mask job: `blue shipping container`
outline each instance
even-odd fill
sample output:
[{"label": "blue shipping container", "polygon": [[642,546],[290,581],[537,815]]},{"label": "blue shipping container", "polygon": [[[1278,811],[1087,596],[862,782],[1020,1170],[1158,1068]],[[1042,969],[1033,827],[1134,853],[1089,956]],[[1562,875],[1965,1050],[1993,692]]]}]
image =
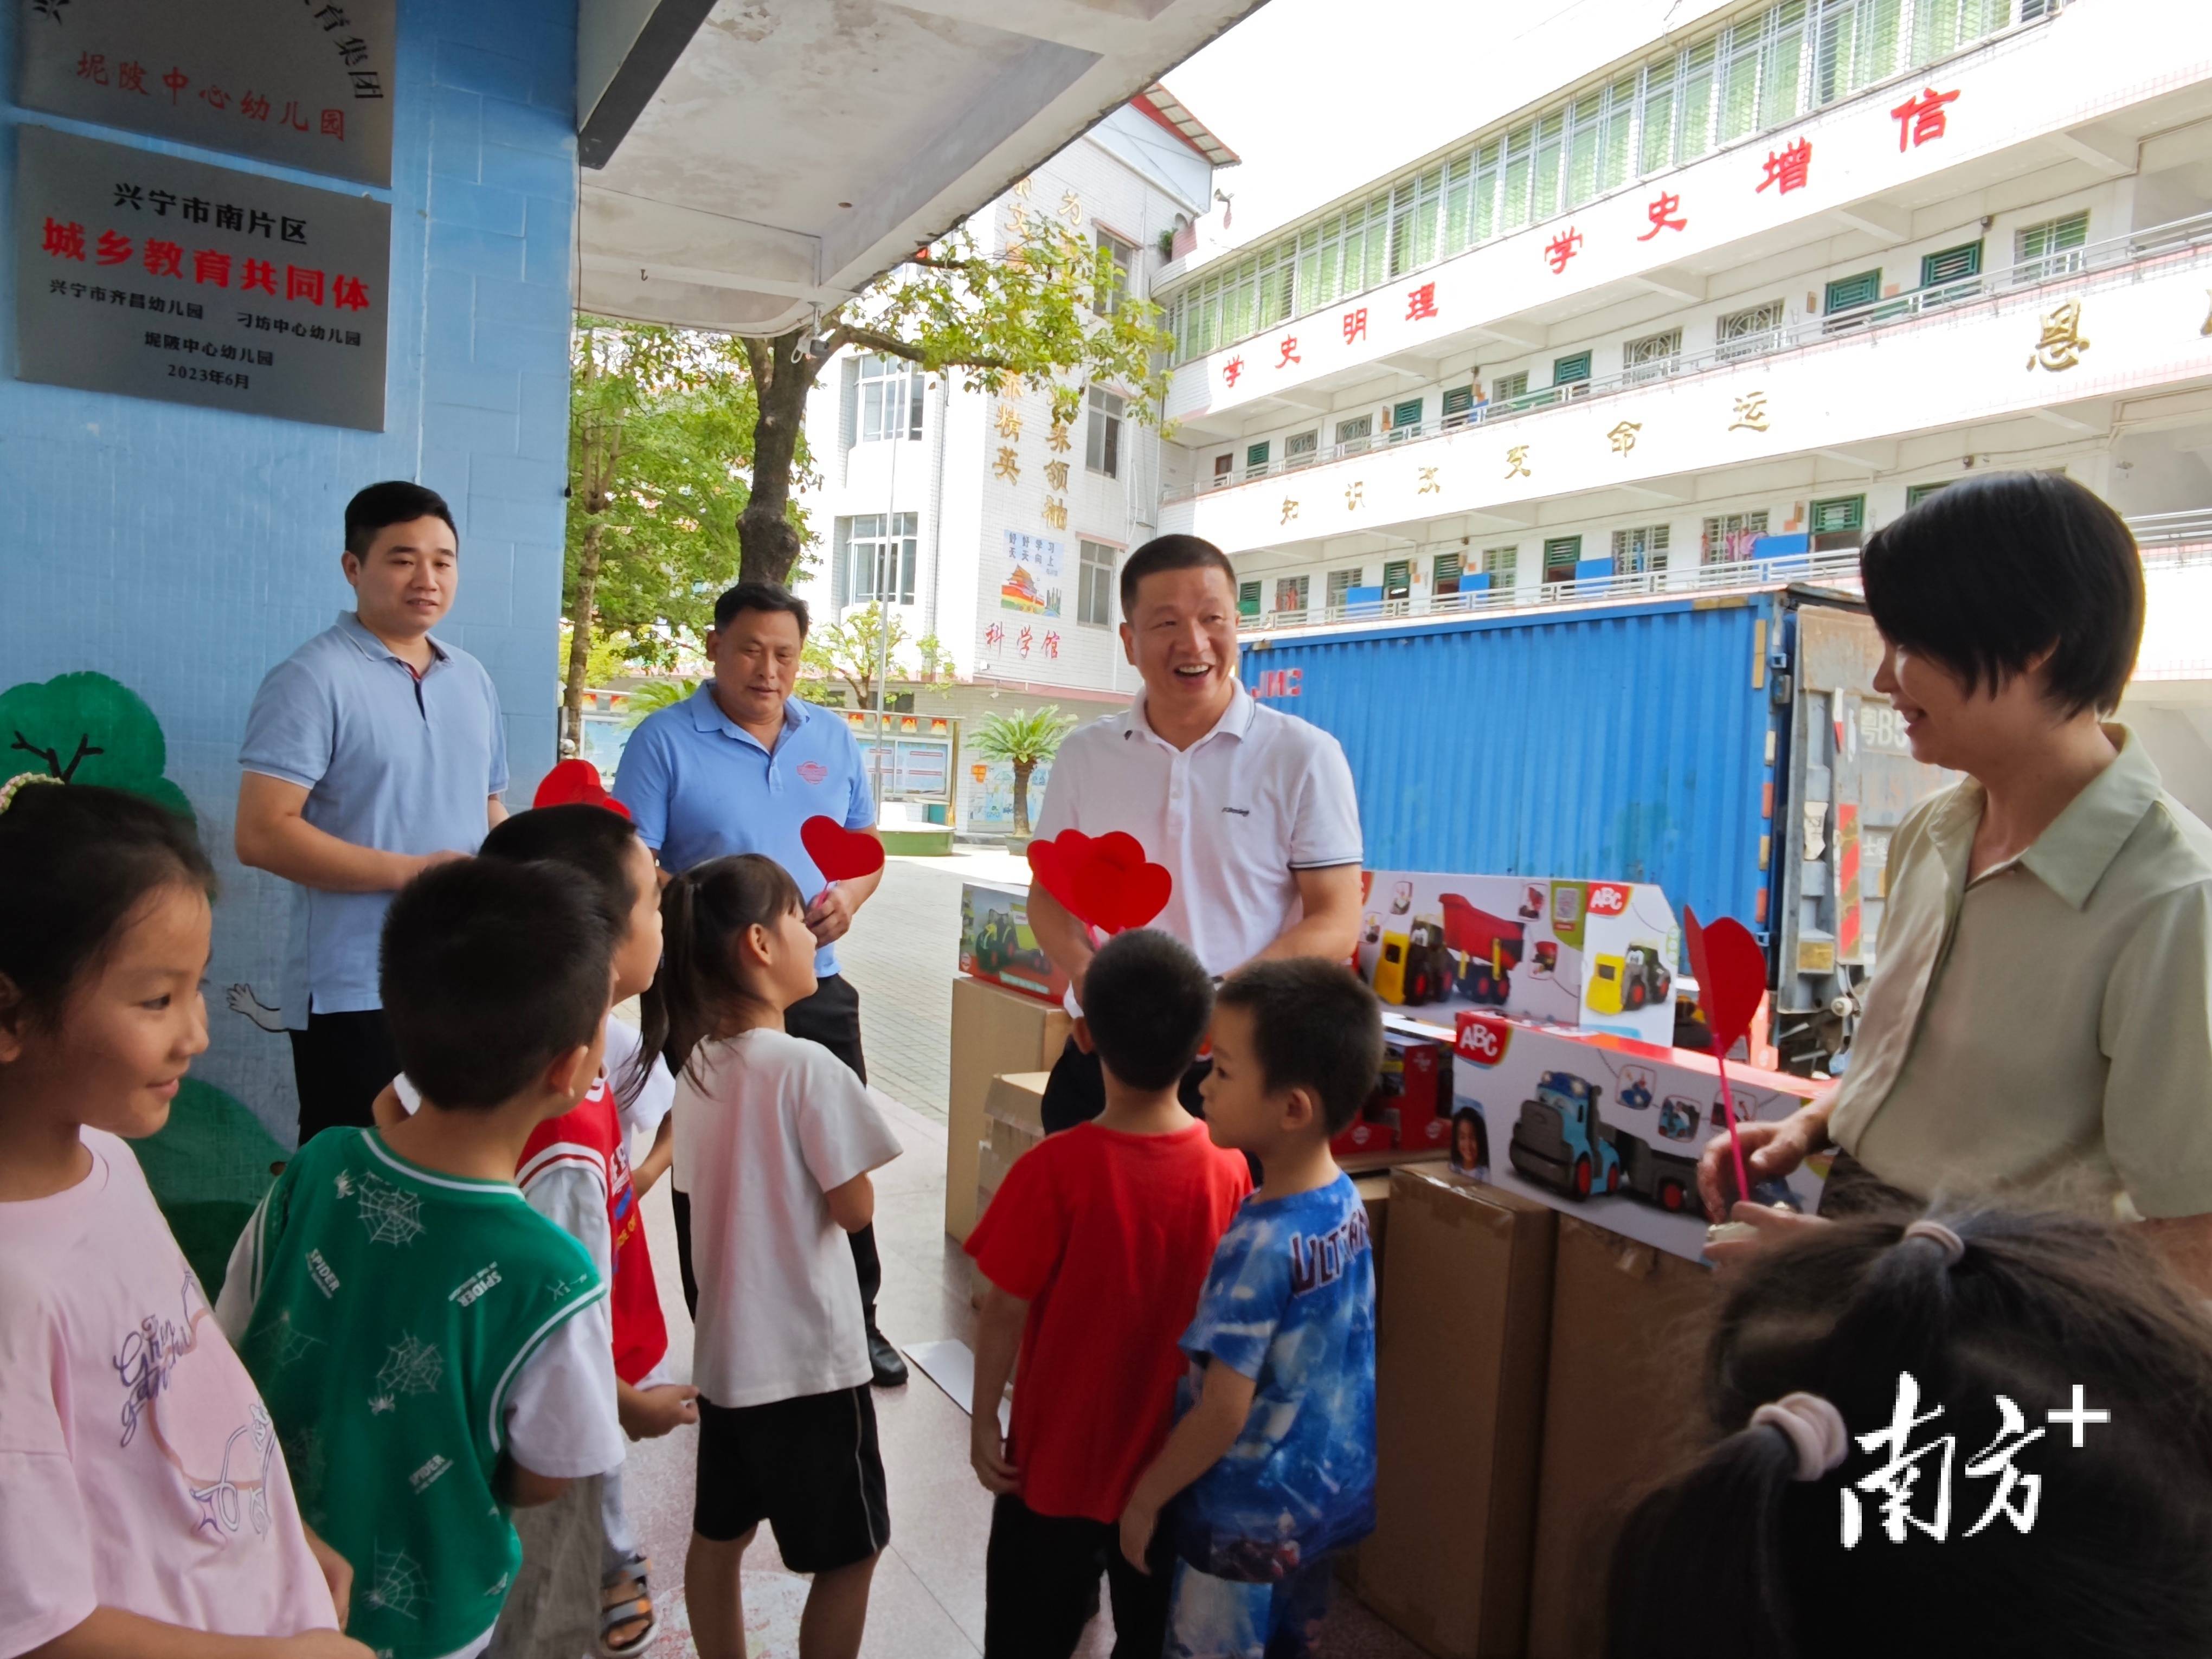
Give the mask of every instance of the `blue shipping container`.
[{"label": "blue shipping container", "polygon": [[1244,653],[1243,678],[1269,706],[1304,717],[1336,735],[1350,758],[1359,796],[1368,861],[1371,867],[1630,879],[1659,884],[1674,905],[1765,926],[1761,849],[1773,776],[1768,736],[1777,726],[1765,663],[1779,607],[1776,592],[1658,602],[1572,612],[1509,613],[1255,641]]}]

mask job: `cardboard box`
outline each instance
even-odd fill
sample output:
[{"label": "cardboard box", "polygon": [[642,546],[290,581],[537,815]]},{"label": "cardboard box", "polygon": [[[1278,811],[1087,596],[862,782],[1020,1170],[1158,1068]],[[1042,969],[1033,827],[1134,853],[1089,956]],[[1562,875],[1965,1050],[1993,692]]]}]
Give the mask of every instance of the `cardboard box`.
[{"label": "cardboard box", "polygon": [[1666,1472],[1695,1442],[1705,1334],[1721,1294],[1710,1269],[1565,1215],[1558,1225],[1527,1648],[1530,1659],[1573,1659],[1599,1651],[1607,1560],[1613,1528],[1644,1486]]},{"label": "cardboard box", "polygon": [[961,978],[952,981],[945,1206],[945,1231],[963,1243],[977,1216],[975,1148],[989,1134],[984,1111],[993,1079],[1006,1073],[1025,1073],[1048,1068],[1058,1060],[1073,1024],[1064,1010],[975,979]]},{"label": "cardboard box", "polygon": [[1531,1553],[1556,1218],[1547,1206],[1428,1168],[1395,1171],[1389,1205],[1389,1249],[1377,1318],[1377,1530],[1358,1549],[1357,1594],[1395,1627],[1440,1659],[1481,1659],[1522,1654]]},{"label": "cardboard box", "polygon": [[[1535,1025],[1470,1011],[1461,1012],[1451,1077],[1455,1103],[1450,1137],[1455,1166],[1463,1166],[1462,1144],[1472,1138],[1480,1148],[1476,1172],[1499,1187],[1595,1222],[1693,1261],[1702,1258],[1707,1222],[1696,1181],[1698,1158],[1719,1122],[1719,1067],[1710,1055],[1656,1046],[1607,1034]],[[1784,1118],[1828,1085],[1808,1079],[1731,1065],[1728,1075],[1740,1121]],[[1786,1180],[1762,1183],[1753,1196],[1813,1213],[1830,1160],[1813,1159]]]},{"label": "cardboard box", "polygon": [[1027,891],[968,884],[963,887],[959,965],[961,973],[1057,1006],[1068,988],[1067,978],[1046,956],[1029,925],[1026,911]]}]

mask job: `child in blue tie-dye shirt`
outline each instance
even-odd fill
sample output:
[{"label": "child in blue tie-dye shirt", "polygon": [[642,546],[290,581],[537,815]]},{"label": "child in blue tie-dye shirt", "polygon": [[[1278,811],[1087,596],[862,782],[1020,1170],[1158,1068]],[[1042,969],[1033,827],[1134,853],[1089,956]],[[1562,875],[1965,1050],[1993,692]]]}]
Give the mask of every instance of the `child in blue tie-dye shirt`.
[{"label": "child in blue tie-dye shirt", "polygon": [[1170,1659],[1299,1659],[1311,1651],[1326,1608],[1331,1554],[1372,1530],[1374,1472],[1374,1274],[1364,1206],[1328,1149],[1375,1085],[1382,1055],[1380,1009],[1371,992],[1344,968],[1319,960],[1256,963],[1226,981],[1216,998],[1212,1072],[1204,1086],[1206,1125],[1216,1143],[1255,1156],[1264,1177],[1218,1244],[1196,1316],[1181,1341],[1193,1364],[1178,1402],[1182,1415],[1166,1445],[1138,1483],[1121,1522],[1123,1554],[1141,1567],[1155,1528],[1164,1524],[1177,1555],[1166,1653]]}]

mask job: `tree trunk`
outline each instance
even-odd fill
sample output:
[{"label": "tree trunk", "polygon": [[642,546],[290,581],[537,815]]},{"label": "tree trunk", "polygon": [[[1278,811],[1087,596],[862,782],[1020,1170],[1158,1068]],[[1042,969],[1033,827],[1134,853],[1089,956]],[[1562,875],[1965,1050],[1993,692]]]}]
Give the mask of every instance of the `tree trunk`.
[{"label": "tree trunk", "polygon": [[811,323],[769,343],[746,342],[757,393],[758,407],[750,499],[738,520],[741,581],[785,584],[803,550],[799,533],[787,520],[796,452],[803,425],[807,395],[819,371],[820,362],[806,350],[814,333]]},{"label": "tree trunk", "polygon": [[1028,784],[1036,763],[1018,761],[1013,763],[1013,794],[1014,832],[1017,837],[1026,839],[1031,835],[1028,803]]},{"label": "tree trunk", "polygon": [[581,755],[581,707],[592,641],[596,582],[601,564],[604,524],[595,521],[587,527],[579,559],[572,618],[572,635],[563,697],[563,754],[568,757]]}]

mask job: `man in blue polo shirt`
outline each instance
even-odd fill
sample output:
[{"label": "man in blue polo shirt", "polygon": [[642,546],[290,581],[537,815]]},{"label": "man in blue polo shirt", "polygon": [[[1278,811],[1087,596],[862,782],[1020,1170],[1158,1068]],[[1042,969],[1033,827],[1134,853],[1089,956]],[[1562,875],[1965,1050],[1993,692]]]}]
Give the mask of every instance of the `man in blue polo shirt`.
[{"label": "man in blue polo shirt", "polygon": [[430,864],[475,852],[490,825],[503,818],[508,765],[500,705],[489,675],[476,659],[430,633],[452,606],[458,586],[458,538],[447,505],[434,491],[395,480],[362,489],[346,507],[342,569],[358,605],[270,672],[251,706],[243,746],[234,846],[240,860],[297,884],[279,1001],[292,1045],[301,1141],[333,1125],[369,1125],[374,1098],[400,1070],[381,1007],[378,974],[381,924],[393,893]]},{"label": "man in blue polo shirt", "polygon": [[[801,842],[800,827],[811,817],[828,817],[850,830],[872,828],[876,811],[857,743],[843,720],[793,696],[810,618],[805,604],[780,586],[744,582],[720,595],[706,645],[715,673],[692,697],[643,720],[624,746],[613,790],[665,870],[674,874],[720,855],[760,854],[783,866],[808,902],[807,921],[817,941],[817,992],[785,1012],[789,1034],[822,1043],[866,1081],[857,991],[841,975],[835,946],[881,880],[881,873],[833,884],[826,881]],[[882,1271],[872,1227],[850,1235],[864,1304],[875,1382],[887,1388],[906,1381],[905,1363],[877,1328],[875,1305]],[[686,1297],[696,1307],[686,1194],[671,1183]]]}]

